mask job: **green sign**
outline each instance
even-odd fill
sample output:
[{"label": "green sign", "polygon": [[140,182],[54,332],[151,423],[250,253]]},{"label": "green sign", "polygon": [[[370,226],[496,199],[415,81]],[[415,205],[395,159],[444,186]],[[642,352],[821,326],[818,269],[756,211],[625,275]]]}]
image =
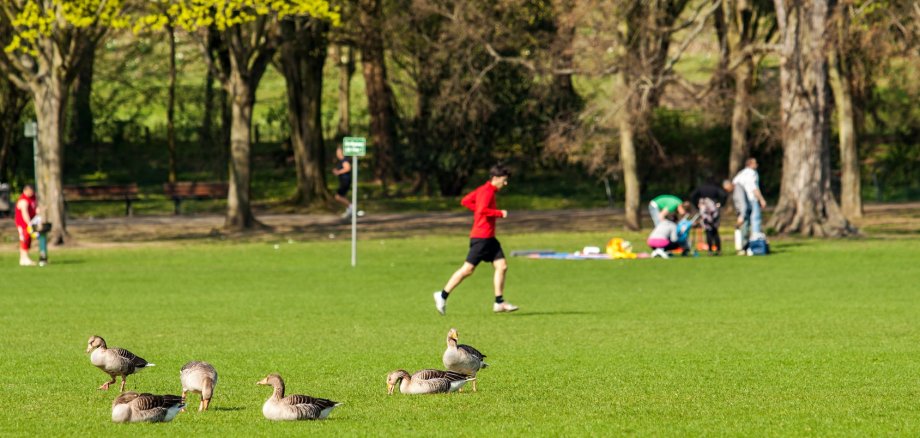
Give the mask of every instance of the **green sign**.
[{"label": "green sign", "polygon": [[366,155],[366,139],[362,137],[345,137],[343,140],[343,152],[345,156],[353,156],[362,157]]}]

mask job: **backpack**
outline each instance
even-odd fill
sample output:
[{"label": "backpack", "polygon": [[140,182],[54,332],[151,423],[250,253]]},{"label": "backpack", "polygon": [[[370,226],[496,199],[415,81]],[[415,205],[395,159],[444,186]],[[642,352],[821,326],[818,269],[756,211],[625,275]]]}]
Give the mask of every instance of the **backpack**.
[{"label": "backpack", "polygon": [[749,249],[753,255],[767,255],[770,254],[769,245],[765,239],[759,239],[757,240],[753,240],[749,242]]},{"label": "backpack", "polygon": [[689,237],[691,228],[692,228],[694,221],[689,219],[681,219],[677,225],[677,242],[683,243],[687,241]]}]

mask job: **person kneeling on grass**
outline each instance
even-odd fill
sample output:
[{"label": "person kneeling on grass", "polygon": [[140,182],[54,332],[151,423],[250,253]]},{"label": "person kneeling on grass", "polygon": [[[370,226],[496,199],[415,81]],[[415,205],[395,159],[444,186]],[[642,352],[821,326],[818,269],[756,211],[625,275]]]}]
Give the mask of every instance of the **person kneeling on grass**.
[{"label": "person kneeling on grass", "polygon": [[678,238],[678,228],[676,223],[677,219],[676,214],[672,212],[667,214],[655,227],[649,236],[647,242],[650,248],[653,249],[652,257],[657,257],[668,258],[669,256],[667,252],[679,248],[683,248],[685,255],[690,251],[685,240],[682,244]]},{"label": "person kneeling on grass", "polygon": [[451,277],[443,289],[433,294],[437,312],[444,316],[446,310],[446,302],[449,295],[466,277],[472,275],[477,265],[482,261],[491,262],[495,270],[493,283],[495,295],[493,311],[497,313],[517,311],[518,307],[504,300],[503,294],[507,264],[500,243],[495,237],[495,225],[497,217],[506,218],[508,214],[507,210],[497,210],[496,193],[509,183],[510,171],[500,164],[490,168],[490,180],[462,198],[461,204],[474,212],[474,222],[470,237],[470,248],[465,262]]}]

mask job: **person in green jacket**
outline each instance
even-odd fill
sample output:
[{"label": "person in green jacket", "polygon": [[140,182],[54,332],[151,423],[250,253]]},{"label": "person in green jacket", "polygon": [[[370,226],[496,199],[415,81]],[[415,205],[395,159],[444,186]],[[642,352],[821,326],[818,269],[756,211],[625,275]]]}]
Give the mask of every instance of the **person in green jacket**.
[{"label": "person in green jacket", "polygon": [[680,217],[686,214],[688,203],[673,195],[663,194],[652,199],[649,204],[649,212],[655,226],[657,226],[664,216],[671,212],[676,213]]}]

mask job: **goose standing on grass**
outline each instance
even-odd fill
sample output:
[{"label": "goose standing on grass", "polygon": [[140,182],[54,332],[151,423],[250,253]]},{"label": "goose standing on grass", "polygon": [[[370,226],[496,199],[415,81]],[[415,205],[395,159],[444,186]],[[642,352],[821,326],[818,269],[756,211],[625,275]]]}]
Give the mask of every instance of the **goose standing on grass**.
[{"label": "goose standing on grass", "polygon": [[183,387],[182,396],[182,402],[186,401],[188,392],[197,393],[201,395],[199,407],[199,412],[207,410],[218,378],[215,368],[210,364],[206,362],[196,361],[192,361],[185,364],[180,371],[180,379]]},{"label": "goose standing on grass", "polygon": [[284,397],[285,385],[283,380],[279,374],[273,373],[260,380],[256,385],[268,385],[273,387],[273,394],[263,405],[262,412],[266,419],[273,420],[310,420],[326,418],[333,409],[341,403],[326,399],[317,398],[297,394]]},{"label": "goose standing on grass", "polygon": [[388,374],[387,379],[387,393],[392,396],[395,386],[399,384],[399,391],[403,394],[423,394],[444,393],[457,391],[467,382],[476,379],[467,375],[450,371],[445,371],[430,369],[423,369],[410,376],[406,370],[397,370]]},{"label": "goose standing on grass", "polygon": [[155,395],[147,393],[123,392],[112,403],[112,421],[116,423],[141,422],[169,422],[178,414],[185,404],[180,396],[172,395]]},{"label": "goose standing on grass", "polygon": [[[486,368],[488,365],[483,361],[486,356],[473,347],[468,345],[458,344],[458,333],[455,328],[451,328],[448,333],[447,338],[447,347],[442,358],[444,365],[448,370],[475,377],[480,369]],[[472,380],[473,391],[476,392],[476,381]]]},{"label": "goose standing on grass", "polygon": [[103,390],[107,390],[111,384],[115,383],[117,375],[122,377],[120,391],[124,392],[127,375],[133,374],[138,371],[147,367],[155,365],[136,355],[127,350],[115,347],[111,348],[107,348],[105,340],[98,336],[93,336],[89,338],[86,352],[91,353],[90,358],[92,364],[111,376],[111,380],[101,385],[98,389]]}]

